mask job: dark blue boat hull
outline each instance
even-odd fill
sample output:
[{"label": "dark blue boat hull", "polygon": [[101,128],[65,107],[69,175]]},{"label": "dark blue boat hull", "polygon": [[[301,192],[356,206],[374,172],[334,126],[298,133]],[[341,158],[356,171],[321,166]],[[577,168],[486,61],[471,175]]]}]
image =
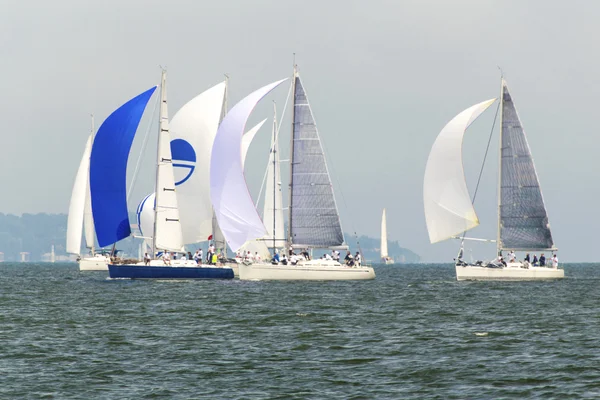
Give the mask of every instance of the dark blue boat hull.
[{"label": "dark blue boat hull", "polygon": [[158,266],[124,265],[115,265],[109,264],[108,267],[110,278],[147,279],[234,279],[234,274],[232,268],[200,267],[188,267]]}]

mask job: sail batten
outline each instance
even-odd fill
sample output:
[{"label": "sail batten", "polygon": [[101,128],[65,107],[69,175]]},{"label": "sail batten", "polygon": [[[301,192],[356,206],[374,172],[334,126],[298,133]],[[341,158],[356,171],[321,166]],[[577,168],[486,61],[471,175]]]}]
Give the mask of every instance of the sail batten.
[{"label": "sail batten", "polygon": [[497,99],[490,99],[470,107],[457,115],[443,128],[433,145],[426,165],[423,194],[425,214],[430,242],[435,243],[448,239],[467,231],[479,225],[479,220],[473,206],[466,184],[462,160],[462,144],[464,133],[471,123]]},{"label": "sail batten", "polygon": [[527,139],[515,106],[505,81],[502,81],[502,115],[500,192],[499,209],[500,239],[498,245],[498,249],[524,249],[529,250],[554,248],[553,240],[537,174]]},{"label": "sail batten", "polygon": [[339,246],[345,243],[333,190],[321,142],[317,128],[307,96],[299,75],[295,73],[294,90],[292,146],[291,173],[290,229],[290,239],[292,247],[300,244],[310,247],[328,247]]},{"label": "sail batten", "polygon": [[98,131],[93,142],[90,160],[90,184],[92,211],[98,243],[100,247],[111,245],[124,238],[128,237],[131,233],[127,207],[126,180],[126,171],[128,158],[133,139],[143,113],[150,98],[157,88],[153,87],[124,104],[115,111],[103,122]]}]

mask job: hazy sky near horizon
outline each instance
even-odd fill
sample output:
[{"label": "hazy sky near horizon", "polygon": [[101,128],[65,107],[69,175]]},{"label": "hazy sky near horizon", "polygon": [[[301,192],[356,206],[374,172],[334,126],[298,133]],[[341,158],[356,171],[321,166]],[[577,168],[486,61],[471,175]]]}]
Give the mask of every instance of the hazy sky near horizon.
[{"label": "hazy sky near horizon", "polygon": [[[160,81],[159,65],[167,66],[170,115],[197,94],[222,80],[224,72],[230,75],[230,106],[255,88],[290,75],[294,52],[319,128],[333,176],[344,231],[379,237],[382,208],[387,208],[389,238],[420,254],[424,262],[451,261],[459,247],[455,241],[429,245],[422,205],[423,176],[429,150],[441,128],[460,111],[476,103],[499,95],[500,81],[498,66],[502,67],[532,149],[554,237],[562,261],[598,261],[596,246],[600,214],[597,205],[600,194],[597,119],[600,89],[598,48],[600,3],[587,1],[499,0],[492,1],[398,0],[342,1],[319,0],[293,1],[280,0],[232,1],[174,0],[35,1],[0,0],[0,16],[2,149],[0,213],[67,213],[74,178],[89,131],[89,113],[95,113],[97,125],[117,107]],[[496,238],[497,130],[495,131],[476,206],[482,224],[472,232],[474,236]],[[494,117],[495,104],[465,134],[464,164],[472,193]],[[250,150],[246,171],[251,193],[256,194],[263,176],[271,126],[267,122]],[[132,195],[131,210],[153,186],[152,165],[155,149],[146,148],[142,172]],[[288,87],[283,84],[255,110],[251,123],[271,116],[271,99],[282,109]],[[474,258],[492,258],[495,246],[477,244],[472,249]],[[150,116],[140,126],[129,165],[134,165]],[[289,136],[289,123],[281,132]],[[154,99],[146,111],[151,115]],[[149,134],[156,136],[156,123]]]}]

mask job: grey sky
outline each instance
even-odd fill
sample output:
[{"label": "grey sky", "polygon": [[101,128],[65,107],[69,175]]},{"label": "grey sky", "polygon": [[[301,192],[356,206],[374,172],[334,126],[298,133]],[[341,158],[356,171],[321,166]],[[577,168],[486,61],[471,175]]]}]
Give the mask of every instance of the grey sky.
[{"label": "grey sky", "polygon": [[[378,236],[382,208],[387,206],[389,238],[419,253],[425,261],[449,261],[457,253],[457,242],[429,245],[423,213],[422,180],[429,149],[444,124],[466,107],[500,94],[498,64],[502,67],[528,137],[540,180],[556,244],[562,261],[589,261],[598,259],[595,249],[599,214],[597,107],[600,89],[598,47],[600,3],[589,1],[383,1],[301,1],[271,0],[247,1],[156,0],[84,1],[76,0],[30,1],[0,0],[0,15],[2,150],[0,213],[43,212],[66,213],[73,181],[89,129],[89,112],[95,113],[98,124],[119,105],[159,82],[159,64],[168,66],[170,114],[198,93],[219,82],[225,72],[231,76],[230,105],[254,89],[289,75],[294,51],[312,105],[334,177],[344,230]],[[497,132],[476,206],[482,225],[472,235],[496,237]],[[465,166],[472,191],[495,111],[495,104],[471,127],[465,137]],[[270,127],[268,122],[249,152],[247,175],[252,192],[257,193],[262,177]],[[134,209],[141,196],[152,189],[151,165],[154,152],[150,147],[129,208]],[[255,111],[252,122],[270,116],[270,99],[282,107],[288,87],[279,89]],[[493,256],[493,247],[474,248],[477,258]],[[130,167],[139,152],[139,136],[130,160]],[[143,120],[137,135],[143,134],[149,121]],[[151,114],[153,99],[146,114]]]}]

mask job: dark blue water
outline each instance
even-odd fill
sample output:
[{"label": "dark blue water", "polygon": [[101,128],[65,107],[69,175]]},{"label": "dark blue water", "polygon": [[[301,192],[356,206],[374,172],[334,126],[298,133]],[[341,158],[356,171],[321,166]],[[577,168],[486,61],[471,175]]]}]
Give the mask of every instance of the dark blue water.
[{"label": "dark blue water", "polygon": [[452,265],[376,266],[377,280],[368,282],[340,282],[144,281],[109,281],[103,272],[79,273],[75,265],[0,264],[0,399],[25,398],[141,399],[152,398],[187,399],[205,398],[214,399],[367,399],[600,398],[600,264],[566,265],[566,280],[551,282],[456,282]]}]

